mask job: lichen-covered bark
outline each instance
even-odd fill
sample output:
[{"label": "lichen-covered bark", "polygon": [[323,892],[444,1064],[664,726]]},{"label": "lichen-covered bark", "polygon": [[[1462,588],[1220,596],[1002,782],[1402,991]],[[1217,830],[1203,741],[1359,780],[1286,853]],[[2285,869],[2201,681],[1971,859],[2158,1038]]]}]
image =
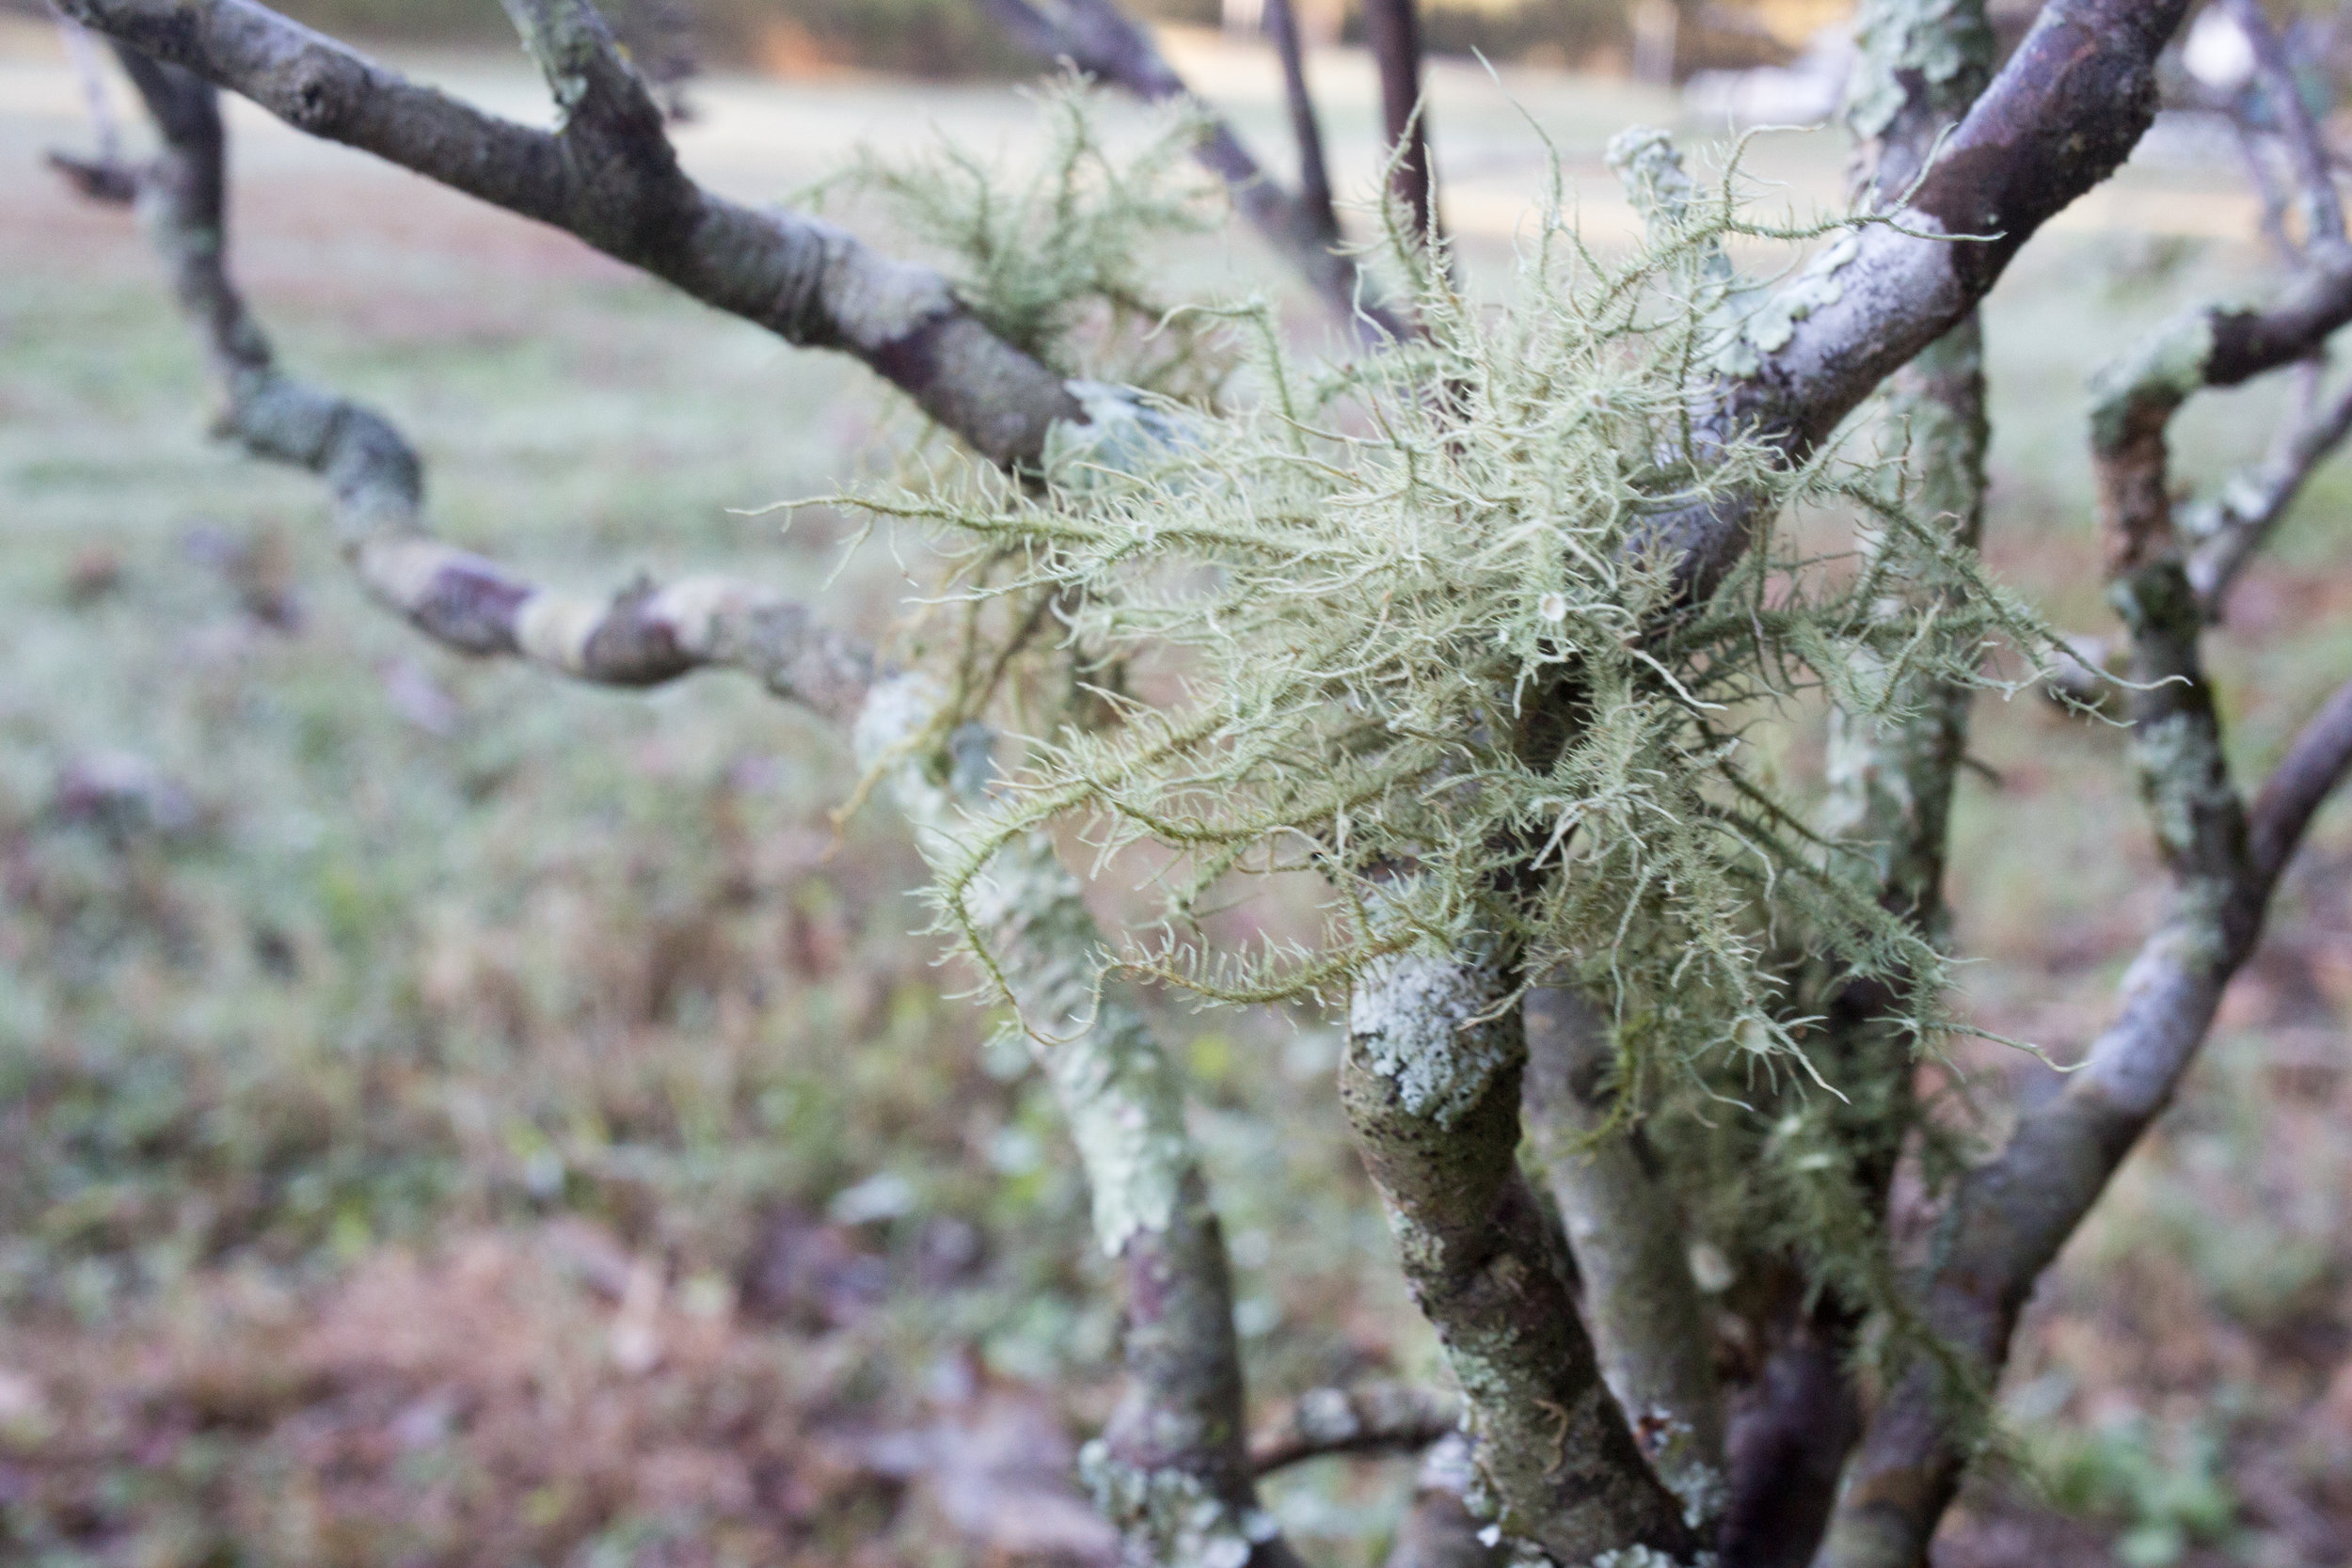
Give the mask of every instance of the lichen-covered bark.
[{"label": "lichen-covered bark", "polygon": [[644,95],[590,8],[578,1],[517,6],[527,24],[548,24],[543,47],[567,118],[555,135],[503,120],[406,78],[249,0],[59,0],[59,9],[97,32],[247,97],[297,130],[353,146],[512,212],[555,226],[717,308],[763,326],[795,344],[841,350],[858,357],[989,458],[1011,466],[1035,463],[1055,423],[1084,419],[1075,400],[1053,371],[993,335],[933,270],[891,260],[835,227],[780,207],[752,209],[708,193],[684,175],[655,123],[647,128],[633,100]]},{"label": "lichen-covered bark", "polygon": [[[2024,41],[1966,115],[1891,225],[1864,225],[1787,287],[1799,303],[1765,301],[1777,325],[1749,369],[1717,386],[1708,428],[1761,430],[1798,455],[1807,452],[1886,377],[1965,316],[2041,225],[2115,170],[2153,119],[2156,58],[2186,10],[2186,0],[2051,0]],[[1688,594],[1706,594],[1744,551],[1756,523],[1751,498],[1736,495],[1663,515],[1651,525],[1658,546],[1674,552]]]},{"label": "lichen-covered bark", "polygon": [[[2119,1016],[2056,1099],[2026,1114],[2002,1151],[1963,1180],[1942,1228],[1936,1260],[1917,1289],[1925,1322],[1981,1386],[1996,1378],[2023,1301],[2146,1127],[2168,1101],[2210,1025],[2226,983],[2251,952],[2276,879],[2316,806],[2352,761],[2352,704],[2342,693],[2305,729],[2249,817],[2230,777],[2215,700],[2199,655],[2204,615],[2181,561],[2165,475],[2164,414],[2177,405],[2182,376],[2147,367],[2173,362],[2164,352],[2141,356],[2125,374],[2109,378],[2093,426],[2113,598],[2131,636],[2133,751],[2154,834],[2172,880],[2171,910],[2124,975]],[[1876,1410],[1848,1475],[1816,1568],[1915,1568],[1958,1482],[1967,1454],[1946,1370],[1916,1357]]]},{"label": "lichen-covered bark", "polygon": [[1383,1200],[1414,1298],[1436,1330],[1463,1395],[1477,1479],[1472,1506],[1491,1516],[1502,1536],[1571,1564],[1633,1545],[1681,1555],[1694,1544],[1680,1503],[1650,1472],[1607,1385],[1570,1296],[1551,1230],[1517,1161],[1524,1041],[1518,1008],[1499,1005],[1507,992],[1498,965],[1411,951],[1380,961],[1358,980],[1351,1001],[1348,1047],[1341,1067],[1341,1097],[1367,1169]]},{"label": "lichen-covered bark", "polygon": [[[494,562],[439,543],[423,531],[421,464],[393,426],[371,410],[285,378],[227,271],[224,138],[215,88],[201,78],[124,48],[120,56],[161,132],[162,151],[151,166],[79,182],[93,194],[136,196],[185,310],[198,327],[224,405],[219,427],[258,455],[306,467],[328,480],[344,545],[369,591],[438,641],[471,655],[516,655],[577,677],[623,686],[647,685],[707,665],[746,669],[774,691],[856,729],[871,756],[927,723],[925,687],[904,677],[875,684],[873,656],[861,642],[819,626],[804,608],[746,584],[708,578],[632,587],[608,602],[539,589]],[[1045,1062],[1092,1182],[1097,1234],[1121,1262],[1128,1301],[1127,1393],[1102,1440],[1089,1450],[1089,1477],[1126,1535],[1135,1563],[1279,1567],[1292,1560],[1257,1502],[1243,1437],[1243,1394],[1226,1256],[1183,1118],[1175,1077],[1136,1010],[1118,998],[1090,1007],[1102,943],[1071,876],[1041,839],[1002,858],[989,882],[1004,951],[1026,1009],[1058,1033]],[[985,744],[936,775],[917,754],[898,763],[898,792],[928,847],[963,792],[985,787]],[[580,113],[593,113],[596,88],[573,97]],[[550,46],[553,76],[568,56]]]},{"label": "lichen-covered bark", "polygon": [[1604,1024],[1583,999],[1564,989],[1537,988],[1524,1000],[1523,1020],[1528,1057],[1522,1092],[1528,1130],[1543,1177],[1560,1212],[1582,1290],[1582,1307],[1607,1384],[1632,1422],[1635,1438],[1655,1469],[1703,1528],[1719,1513],[1724,1494],[1723,1417],[1708,1315],[1688,1261],[1686,1227],[1635,1125],[1611,1126],[1606,1079],[1611,1056]]},{"label": "lichen-covered bark", "polygon": [[[1860,1433],[1861,1395],[1848,1372],[1868,1309],[1832,1282],[1813,1303],[1794,1307],[1735,1420],[1731,1495],[1721,1546],[1727,1568],[1790,1568],[1809,1559],[1829,1519],[1842,1462]],[[1838,866],[1884,907],[1933,940],[1942,923],[1942,885],[1953,786],[1965,747],[1971,691],[1963,683],[1911,675],[1891,693],[1891,716],[1832,709],[1824,761],[1828,787],[1822,830],[1843,847]],[[1848,86],[1847,121],[1857,141],[1866,199],[1881,207],[1898,202],[1989,83],[1994,40],[1981,0],[1869,0],[1856,16],[1860,54]],[[1840,1098],[1814,1108],[1836,1126],[1839,1144],[1854,1153],[1852,1201],[1882,1216],[1914,1109],[1913,1041],[1889,1021],[1906,1006],[1899,985],[1832,973],[1819,977],[1820,1022],[1815,1066],[1840,1088]],[[1915,508],[1961,546],[1974,547],[1982,527],[1988,436],[1980,323],[1973,309],[1888,379],[1885,418],[1909,435],[1907,470]],[[1918,560],[1893,560],[1891,616],[1915,615],[1952,590]],[[1900,547],[1881,537],[1872,551]]]},{"label": "lichen-covered bark", "polygon": [[[1258,1499],[1244,1429],[1243,1384],[1225,1247],[1184,1120],[1181,1085],[1133,996],[1105,974],[1103,940],[1073,877],[1041,832],[1004,847],[975,881],[969,904],[1071,1129],[1091,1188],[1095,1237],[1119,1262],[1125,1286],[1126,1392],[1104,1432],[1081,1456],[1083,1474],[1125,1538],[1129,1562],[1220,1568],[1286,1568],[1294,1560]],[[951,863],[964,815],[985,806],[994,775],[992,734],[969,725],[941,744],[923,745],[944,695],[926,676],[903,675],[878,682],[856,725],[856,749],[866,766],[883,768],[927,860]]]},{"label": "lichen-covered bark", "polygon": [[341,544],[369,593],[438,641],[470,655],[520,657],[576,678],[619,686],[645,686],[713,665],[744,670],[777,693],[843,720],[863,701],[872,657],[862,642],[818,625],[804,608],[750,584],[705,576],[664,586],[640,581],[609,599],[567,594],[530,582],[495,562],[438,542],[424,528],[422,464],[397,430],[373,410],[285,376],[229,273],[224,133],[214,87],[196,76],[125,48],[119,56],[159,131],[159,154],[143,168],[115,170],[110,181],[81,181],[87,190],[135,197],[183,313],[198,332],[219,405],[214,427],[255,455],[318,472],[329,485]]}]

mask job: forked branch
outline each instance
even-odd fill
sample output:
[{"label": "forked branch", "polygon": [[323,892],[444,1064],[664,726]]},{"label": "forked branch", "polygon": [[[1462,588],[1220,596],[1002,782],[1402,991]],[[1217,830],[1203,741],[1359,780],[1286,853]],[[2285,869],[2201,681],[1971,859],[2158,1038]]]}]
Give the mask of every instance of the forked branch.
[{"label": "forked branch", "polygon": [[1411,951],[1379,962],[1354,988],[1340,1093],[1366,1167],[1385,1206],[1414,1298],[1436,1330],[1463,1394],[1473,1460],[1501,1533],[1569,1564],[1638,1545],[1680,1559],[1696,1544],[1682,1504],[1651,1471],[1606,1384],[1566,1284],[1553,1232],[1517,1162],[1524,1035],[1501,968]]}]

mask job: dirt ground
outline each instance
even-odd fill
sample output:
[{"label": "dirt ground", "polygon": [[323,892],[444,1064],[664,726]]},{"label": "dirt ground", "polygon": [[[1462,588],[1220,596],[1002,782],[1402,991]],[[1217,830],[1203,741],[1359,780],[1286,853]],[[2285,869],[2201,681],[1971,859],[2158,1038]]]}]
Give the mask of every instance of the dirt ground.
[{"label": "dirt ground", "polygon": [[[1048,1108],[909,934],[917,866],[878,812],[834,831],[850,771],[813,729],[724,680],[640,697],[575,690],[423,648],[342,576],[314,484],[209,445],[199,372],[129,217],[77,202],[40,166],[43,147],[88,145],[80,92],[47,32],[0,22],[0,1556],[51,1565],[1104,1562],[1110,1544],[1069,1480],[1076,1440],[1104,1415],[1112,1333],[1068,1154]],[[577,245],[237,110],[235,247],[243,281],[293,366],[392,412],[430,461],[436,521],[450,537],[577,585],[702,568],[753,575],[879,630],[904,584],[886,541],[838,558],[848,523],[817,507],[785,533],[744,509],[822,491],[917,434],[860,370],[704,312]],[[2003,1397],[2006,1435],[1937,1546],[1941,1568],[2093,1561],[2333,1565],[2352,1557],[2352,818],[2339,802],[2311,844],[2191,1085],[2035,1299]],[[2069,626],[2103,630],[2082,437],[2084,373],[2180,303],[2256,277],[2249,201],[2230,164],[2172,136],[2035,243],[1988,309],[1996,400],[1992,562]],[[1242,1323],[1262,1401],[1366,1372],[1437,1375],[1328,1096],[1328,1028],[1176,1013],[1240,1275]],[[1966,1004],[1987,1027],[2078,1052],[2156,905],[2120,736],[2024,698],[1983,704],[1954,868]],[[803,190],[859,144],[1021,149],[1035,118],[1008,88],[835,78],[702,83],[684,156],[719,188],[755,198]],[[1521,110],[1556,139],[1597,241],[1630,222],[1597,156],[1609,131],[1679,108],[1626,84],[1447,64],[1432,94],[1447,210],[1475,277],[1502,267],[1545,164]],[[2246,587],[2216,657],[2237,754],[2255,770],[2352,663],[2351,479],[2327,471]],[[1282,1483],[1277,1509],[1319,1561],[1372,1561],[1404,1498],[1406,1465],[1325,1463]],[[2182,422],[2183,472],[2208,481],[2257,450],[2277,404],[2263,389],[2202,399]],[[1265,150],[1281,145],[1268,65],[1190,38],[1180,58]],[[1186,289],[1272,292],[1317,331],[1281,270],[1239,236],[1169,257]],[[503,113],[546,117],[518,58],[409,55],[402,63]],[[1359,56],[1320,59],[1338,167],[1370,181],[1372,86]],[[1756,164],[1800,204],[1836,200],[1844,153],[1824,135],[1769,140]],[[1962,1058],[1990,1107],[2049,1089],[2045,1070],[1991,1047]]]}]

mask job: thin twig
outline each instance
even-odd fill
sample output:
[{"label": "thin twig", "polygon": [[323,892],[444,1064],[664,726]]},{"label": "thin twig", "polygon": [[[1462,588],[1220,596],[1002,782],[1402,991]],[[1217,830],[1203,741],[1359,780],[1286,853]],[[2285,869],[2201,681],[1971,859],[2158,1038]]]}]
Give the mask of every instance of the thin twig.
[{"label": "thin twig", "polygon": [[2229,15],[2246,38],[2253,53],[2256,76],[2294,166],[2307,227],[2307,245],[2342,245],[2346,238],[2343,203],[2334,182],[2331,154],[2301,94],[2285,46],[2258,0],[2223,0]]},{"label": "thin twig", "polygon": [[2263,546],[2315,468],[2340,448],[2352,430],[2352,383],[2324,401],[2314,395],[2325,362],[2313,359],[2303,371],[2311,386],[2296,418],[2280,431],[2263,462],[2226,482],[2213,500],[2185,510],[2178,523],[2194,545],[2187,570],[2208,620],[2217,624],[2224,618],[2229,594],[2245,565]]},{"label": "thin twig", "polygon": [[1286,98],[1300,165],[1300,202],[1308,216],[1328,243],[1336,243],[1341,235],[1316,109],[1306,76],[1303,45],[1292,0],[1265,0],[1264,24],[1283,69]]},{"label": "thin twig", "polygon": [[1438,237],[1434,176],[1429,154],[1428,116],[1422,90],[1423,49],[1416,0],[1364,0],[1363,16],[1367,40],[1378,71],[1392,193],[1410,217],[1412,233],[1428,241]]}]

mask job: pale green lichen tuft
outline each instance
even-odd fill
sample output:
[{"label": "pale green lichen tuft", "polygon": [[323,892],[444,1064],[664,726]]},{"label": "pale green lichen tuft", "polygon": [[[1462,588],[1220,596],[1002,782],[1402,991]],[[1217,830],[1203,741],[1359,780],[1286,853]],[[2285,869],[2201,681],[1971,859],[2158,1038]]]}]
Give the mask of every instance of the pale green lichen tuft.
[{"label": "pale green lichen tuft", "polygon": [[[1766,706],[1819,684],[1852,713],[1895,718],[1919,669],[1975,685],[1989,639],[2038,644],[2047,634],[1946,537],[1907,512],[1884,469],[1826,454],[1793,467],[1770,445],[1731,439],[1689,457],[1692,381],[1719,345],[1721,291],[1692,284],[1691,261],[1744,227],[1722,198],[1659,214],[1648,246],[1622,264],[1597,259],[1555,212],[1499,308],[1469,299],[1417,258],[1429,340],[1308,379],[1270,330],[1254,333],[1257,399],[1225,413],[1159,407],[1179,433],[1155,451],[1084,466],[1085,481],[1024,489],[978,469],[921,493],[879,488],[853,499],[879,514],[931,523],[977,545],[975,595],[1052,595],[1066,646],[1175,661],[1184,694],[1163,707],[1129,703],[1113,731],[1065,729],[1034,746],[1014,789],[975,822],[938,888],[946,923],[1002,986],[1009,976],[974,898],[999,852],[1057,819],[1090,821],[1105,852],[1146,840],[1171,853],[1165,925],[1120,955],[1122,967],[1232,1002],[1330,995],[1392,955],[1490,952],[1515,980],[1561,974],[1603,998],[1637,1089],[1662,1065],[1728,1060],[1752,1072],[1804,1054],[1767,954],[1772,921],[1803,924],[1824,952],[1915,992],[1915,1033],[1934,1027],[1938,955],[1840,876],[1752,766],[1740,732]],[[1766,517],[1801,503],[1856,509],[1966,592],[1937,607],[1938,634],[1922,638],[1918,616],[1889,615],[1884,564],[1844,575],[1763,537],[1708,602],[1678,607],[1672,564],[1645,546],[1651,518],[1735,491],[1763,498]],[[1236,952],[1207,942],[1192,916],[1212,887],[1299,869],[1320,873],[1335,891],[1328,931],[1314,948]],[[1413,1092],[1450,1105],[1470,1082],[1400,1062]],[[1834,287],[1836,247],[1807,277]]]},{"label": "pale green lichen tuft", "polygon": [[[2050,635],[1915,502],[1894,459],[1826,451],[1799,465],[1762,441],[1692,439],[1705,388],[1749,302],[1765,297],[1723,261],[1727,237],[1831,244],[1770,320],[1787,321],[1834,296],[1850,226],[1771,230],[1741,218],[1731,187],[1675,184],[1670,147],[1654,138],[1622,151],[1650,211],[1647,243],[1623,261],[1596,256],[1552,207],[1504,298],[1472,299],[1412,246],[1391,260],[1415,280],[1428,338],[1328,370],[1299,366],[1263,308],[1228,309],[1248,393],[1220,409],[1130,393],[1094,393],[1107,434],[1071,436],[1040,483],[1019,483],[977,463],[915,489],[882,484],[851,499],[880,515],[928,524],[966,555],[967,607],[1030,629],[1026,643],[964,649],[961,665],[1152,666],[1152,705],[1105,682],[1095,695],[1120,721],[1101,729],[1032,705],[1028,755],[934,861],[941,921],[1042,1043],[1066,1036],[1066,1014],[1039,1005],[990,902],[991,876],[1049,828],[1088,832],[1104,854],[1152,848],[1163,917],[1104,956],[1104,965],[1236,1003],[1401,994],[1428,1028],[1352,1028],[1416,1116],[1458,1117],[1507,1065],[1512,1043],[1481,1025],[1538,978],[1596,997],[1612,1030],[1617,1115],[1652,1117],[1687,1168],[1740,1177],[1685,1196],[1700,1233],[1784,1248],[1822,1282],[1890,1314],[1890,1341],[1913,1342],[1863,1174],[1907,1125],[1894,1077],[1947,1026],[1937,948],[1877,898],[1870,846],[1807,830],[1813,803],[1774,785],[1746,735],[1810,687],[1859,722],[1899,727],[1921,717],[1921,692],[1987,685],[1985,654],[2003,640],[2039,657]],[[1654,544],[1661,516],[1737,494],[1758,501],[1753,547],[1708,599],[1687,604]],[[1293,946],[1219,944],[1200,911],[1290,872],[1313,873],[1330,892],[1319,938]],[[1882,1070],[1817,1054],[1827,975],[1881,978],[1900,1000],[1871,1046]],[[1798,507],[1860,517],[1875,547],[1829,560],[1799,552],[1776,521]],[[1020,683],[957,675],[956,713]]]},{"label": "pale green lichen tuft", "polygon": [[1036,90],[1046,135],[1042,155],[1021,166],[994,164],[947,143],[910,159],[895,160],[867,150],[806,195],[812,205],[838,198],[874,198],[917,247],[934,251],[960,296],[998,338],[1066,373],[1197,404],[1214,396],[1232,366],[1213,323],[1182,310],[1153,278],[1154,265],[1169,245],[1216,229],[1225,196],[1192,159],[1200,130],[1198,112],[1174,104],[1159,110],[1136,146],[1118,147],[1103,133],[1091,87],[1066,77]]}]

